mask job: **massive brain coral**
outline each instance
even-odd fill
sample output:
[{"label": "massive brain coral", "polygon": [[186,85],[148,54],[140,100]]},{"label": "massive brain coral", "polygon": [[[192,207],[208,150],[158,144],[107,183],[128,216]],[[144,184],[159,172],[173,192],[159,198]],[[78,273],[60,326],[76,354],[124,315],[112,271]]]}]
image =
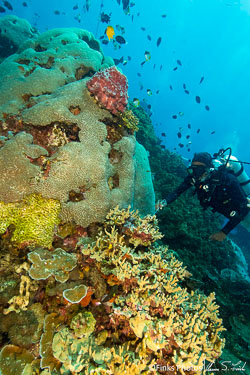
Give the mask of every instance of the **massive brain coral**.
[{"label": "massive brain coral", "polygon": [[[100,70],[102,72],[114,63],[112,59],[104,56],[99,42],[87,30],[73,29],[53,29],[23,43],[17,53],[6,58],[0,66],[1,89],[0,94],[0,168],[1,172],[0,201],[4,204],[21,202],[26,196],[37,194],[45,198],[59,201],[61,209],[59,218],[63,222],[72,222],[85,228],[92,223],[103,221],[109,209],[115,206],[126,207],[130,204],[135,208],[141,209],[141,214],[154,213],[154,193],[146,150],[136,142],[133,131],[119,121],[111,112],[101,108],[92,99],[86,86],[93,75]],[[126,80],[113,66],[110,79],[118,74]],[[118,102],[117,110],[122,110]],[[125,93],[122,102],[127,98]]]}]

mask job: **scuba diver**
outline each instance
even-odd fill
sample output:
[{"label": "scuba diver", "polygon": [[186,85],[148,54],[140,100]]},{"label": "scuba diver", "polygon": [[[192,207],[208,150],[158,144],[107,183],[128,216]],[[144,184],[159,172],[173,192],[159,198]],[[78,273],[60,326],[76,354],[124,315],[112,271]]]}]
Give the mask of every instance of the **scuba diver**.
[{"label": "scuba diver", "polygon": [[[205,152],[195,153],[191,165],[187,170],[189,174],[184,180],[179,187],[169,194],[166,199],[157,204],[157,208],[160,209],[176,200],[180,195],[193,186],[201,205],[204,209],[211,207],[213,212],[217,212],[229,219],[225,226],[219,231],[213,234],[209,238],[210,240],[223,241],[229,232],[233,230],[236,226],[246,218],[250,221],[250,200],[247,196],[250,192],[250,181],[244,171],[242,162],[231,155],[231,147],[225,150],[221,150],[212,157],[209,153]],[[224,156],[226,151],[230,150],[230,154],[226,159]]]}]

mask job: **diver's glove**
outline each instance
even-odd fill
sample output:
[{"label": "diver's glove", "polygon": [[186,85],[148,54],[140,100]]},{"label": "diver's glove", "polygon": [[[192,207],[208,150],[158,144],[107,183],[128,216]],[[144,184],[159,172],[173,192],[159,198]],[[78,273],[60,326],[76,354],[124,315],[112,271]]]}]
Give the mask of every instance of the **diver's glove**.
[{"label": "diver's glove", "polygon": [[156,213],[160,210],[167,206],[167,202],[164,198],[164,200],[158,200],[155,206],[155,213]]}]

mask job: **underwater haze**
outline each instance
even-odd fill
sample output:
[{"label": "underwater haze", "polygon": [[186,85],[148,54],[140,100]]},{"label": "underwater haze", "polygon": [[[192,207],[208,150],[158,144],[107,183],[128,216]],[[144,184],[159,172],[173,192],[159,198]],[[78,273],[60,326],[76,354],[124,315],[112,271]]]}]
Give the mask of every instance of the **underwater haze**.
[{"label": "underwater haze", "polygon": [[[160,0],[155,3],[151,1],[138,0],[131,2],[129,7],[123,10],[123,2],[119,5],[117,0],[102,1],[92,0],[87,1],[88,12],[86,8],[86,1],[78,1],[54,0],[50,2],[29,0],[25,1],[11,1],[13,11],[6,9],[5,14],[10,13],[26,19],[41,32],[55,27],[79,27],[91,31],[97,39],[104,36],[102,47],[105,54],[117,59],[123,58],[123,62],[118,65],[128,78],[130,100],[139,99],[140,103],[152,113],[152,120],[158,136],[162,139],[162,143],[169,149],[180,154],[189,160],[194,152],[207,151],[213,154],[221,148],[232,147],[233,155],[243,161],[250,162],[249,147],[250,53],[249,49],[250,29],[250,4],[248,0]],[[114,39],[107,42],[105,31],[108,25],[112,26],[115,32]],[[110,16],[109,23],[101,22],[100,17],[102,12]],[[113,40],[120,35],[126,40],[122,45]],[[152,56],[144,65],[146,51]],[[157,41],[161,37],[160,43],[157,47]],[[245,165],[249,174],[249,165]],[[200,102],[195,101],[198,95]]]}]

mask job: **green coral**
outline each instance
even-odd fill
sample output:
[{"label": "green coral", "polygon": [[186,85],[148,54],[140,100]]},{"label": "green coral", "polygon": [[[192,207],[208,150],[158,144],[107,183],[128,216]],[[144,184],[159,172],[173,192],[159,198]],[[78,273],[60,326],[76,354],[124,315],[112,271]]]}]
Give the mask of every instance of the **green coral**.
[{"label": "green coral", "polygon": [[46,279],[50,276],[53,275],[57,281],[63,283],[67,281],[69,276],[69,271],[73,270],[77,263],[77,259],[75,254],[69,254],[62,249],[58,248],[51,252],[45,249],[37,249],[32,252],[28,254],[28,259],[33,263],[29,271],[29,275],[32,279],[37,280],[42,280]]},{"label": "green coral", "polygon": [[31,194],[23,199],[22,201],[15,203],[8,203],[0,202],[0,234],[4,233],[10,225],[14,225],[15,228],[11,240],[13,242],[17,245],[38,245],[46,247],[51,247],[56,224],[59,224],[59,213],[61,207],[59,201],[52,199],[44,199],[40,194]]},{"label": "green coral", "polygon": [[79,303],[87,294],[88,288],[84,285],[78,285],[73,288],[67,289],[63,291],[63,297],[68,301],[71,303]]},{"label": "green coral", "polygon": [[96,321],[91,312],[90,312],[84,311],[86,312],[81,312],[74,316],[71,322],[70,327],[74,332],[74,334],[78,337],[88,336],[94,331],[95,327]]}]

